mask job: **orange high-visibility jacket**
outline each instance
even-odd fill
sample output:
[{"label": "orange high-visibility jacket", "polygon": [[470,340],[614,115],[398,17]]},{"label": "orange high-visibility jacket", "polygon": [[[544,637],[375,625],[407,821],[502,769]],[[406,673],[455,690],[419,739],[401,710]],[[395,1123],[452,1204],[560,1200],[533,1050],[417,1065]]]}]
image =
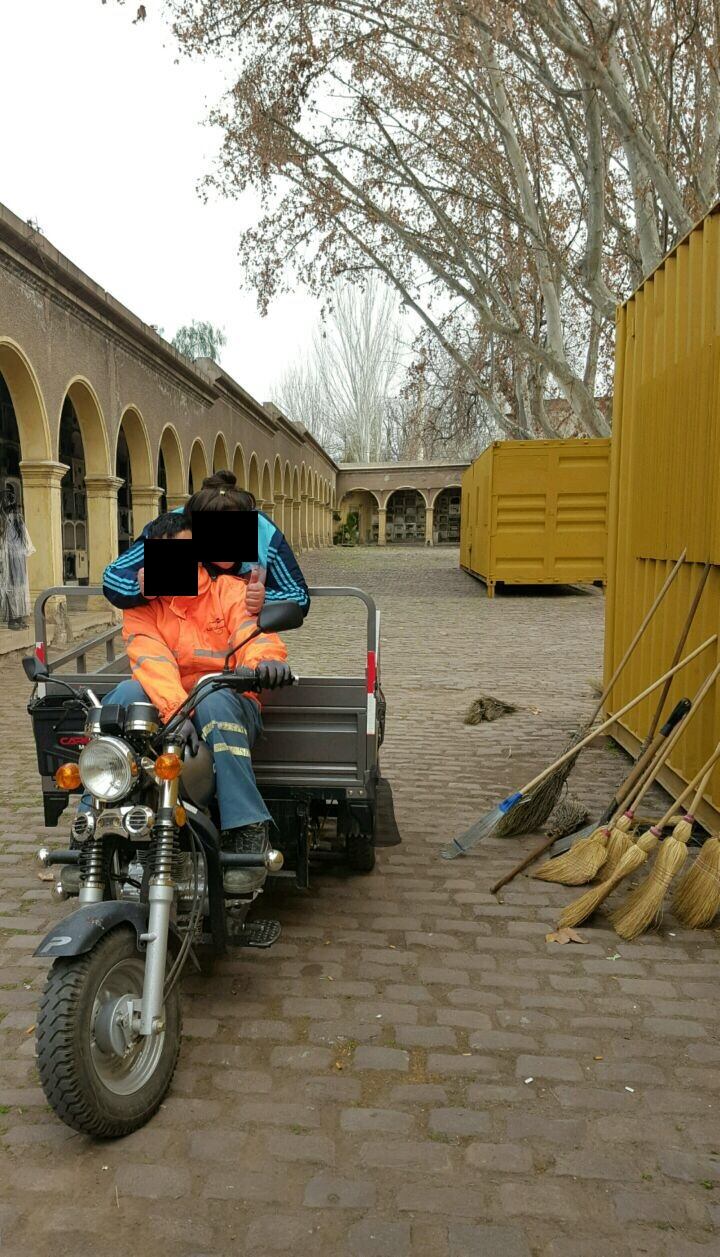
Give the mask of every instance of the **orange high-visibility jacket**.
[{"label": "orange high-visibility jacket", "polygon": [[[184,701],[192,688],[203,675],[222,670],[226,653],[253,631],[257,619],[246,611],[246,582],[236,577],[224,575],[212,580],[205,567],[199,566],[198,595],[194,597],[166,597],[153,599],[147,605],[125,610],[123,617],[123,634],[133,678],[139,682],[166,722]],[[257,636],[231,659],[233,666],[242,665],[255,668],[261,660],[287,660],[287,651],[281,638],[275,632]]]}]

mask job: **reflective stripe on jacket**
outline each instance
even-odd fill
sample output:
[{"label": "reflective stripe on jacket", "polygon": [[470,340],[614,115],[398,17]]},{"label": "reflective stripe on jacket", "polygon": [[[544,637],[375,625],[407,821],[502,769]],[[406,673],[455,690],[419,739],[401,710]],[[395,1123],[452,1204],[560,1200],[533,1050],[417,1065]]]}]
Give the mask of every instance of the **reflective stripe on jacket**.
[{"label": "reflective stripe on jacket", "polygon": [[[197,597],[156,598],[142,606],[125,610],[123,617],[123,635],[133,678],[139,682],[165,721],[174,713],[200,678],[205,674],[222,670],[227,653],[253,631],[257,620],[246,609],[246,583],[229,576],[211,578],[204,567],[199,566]],[[261,634],[236,653],[230,664],[253,668],[263,660],[287,660],[287,652],[282,639],[275,633]]]}]

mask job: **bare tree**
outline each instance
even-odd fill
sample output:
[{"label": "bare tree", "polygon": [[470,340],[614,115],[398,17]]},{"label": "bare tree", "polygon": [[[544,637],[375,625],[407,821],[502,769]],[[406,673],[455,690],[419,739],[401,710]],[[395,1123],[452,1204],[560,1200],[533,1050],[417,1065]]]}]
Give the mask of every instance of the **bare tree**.
[{"label": "bare tree", "polygon": [[327,317],[315,337],[312,350],[305,365],[292,367],[282,378],[277,388],[277,402],[291,417],[304,423],[331,453],[345,461],[374,462],[387,454],[387,429],[391,398],[396,390],[401,348],[397,319],[397,301],[388,286],[371,274],[362,287],[346,284],[335,284]]},{"label": "bare tree", "polygon": [[555,388],[567,400],[580,431],[604,435],[609,423],[597,401],[610,354],[615,306],[718,196],[718,5],[715,0],[445,0],[168,0],[180,44],[189,54],[232,56],[238,69],[234,89],[213,116],[226,136],[215,184],[231,196],[252,185],[264,194],[266,210],[260,223],[243,234],[241,255],[263,309],[281,288],[303,281],[315,292],[327,291],[339,276],[370,267],[395,286],[499,429],[510,434],[547,428],[544,395]]}]

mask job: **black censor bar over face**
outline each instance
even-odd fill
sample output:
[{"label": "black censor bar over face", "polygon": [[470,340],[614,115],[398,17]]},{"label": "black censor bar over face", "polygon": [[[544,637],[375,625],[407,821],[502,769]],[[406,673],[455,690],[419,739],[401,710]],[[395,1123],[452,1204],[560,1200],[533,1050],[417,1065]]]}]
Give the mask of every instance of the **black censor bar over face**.
[{"label": "black censor bar over face", "polygon": [[194,512],[192,518],[192,539],[165,537],[144,539],[144,594],[149,597],[198,596],[198,563],[258,563],[258,517],[256,511],[220,511],[216,512]]},{"label": "black censor bar over face", "polygon": [[192,542],[199,562],[235,562],[258,563],[258,516],[256,511],[199,511],[192,514]]},{"label": "black censor bar over face", "polygon": [[172,538],[149,538],[144,540],[144,594],[151,597],[198,596],[198,561],[192,540]]}]

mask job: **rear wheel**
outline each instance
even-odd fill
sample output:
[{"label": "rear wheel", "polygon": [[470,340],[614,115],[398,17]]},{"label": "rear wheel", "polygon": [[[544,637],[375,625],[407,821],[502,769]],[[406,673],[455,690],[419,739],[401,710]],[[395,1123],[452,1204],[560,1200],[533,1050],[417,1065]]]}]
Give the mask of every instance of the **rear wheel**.
[{"label": "rear wheel", "polygon": [[181,1011],[178,988],[174,987],[163,1010],[164,1029],[156,1035],[139,1037],[123,1050],[112,1050],[108,1036],[119,1034],[108,1015],[116,1002],[126,997],[140,998],[143,986],[144,958],[138,951],[135,931],[121,926],[107,934],[86,955],[56,960],[49,973],[37,1023],[38,1066],[43,1089],[54,1111],[66,1124],[83,1133],[102,1138],[125,1136],[146,1123],[159,1107],[170,1086],[177,1061],[181,1036]]},{"label": "rear wheel", "polygon": [[375,865],[376,859],[375,847],[371,836],[361,833],[346,835],[346,856],[349,867],[355,872],[366,873],[372,871]]}]

